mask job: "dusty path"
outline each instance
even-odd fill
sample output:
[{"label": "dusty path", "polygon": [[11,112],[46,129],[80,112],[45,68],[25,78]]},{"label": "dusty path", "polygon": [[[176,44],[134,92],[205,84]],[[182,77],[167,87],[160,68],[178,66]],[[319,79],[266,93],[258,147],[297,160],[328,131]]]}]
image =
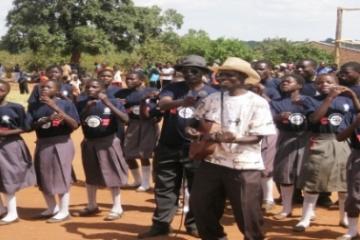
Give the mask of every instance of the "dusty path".
[{"label": "dusty path", "polygon": [[[114,222],[106,222],[102,220],[106,215],[109,210],[111,201],[110,191],[102,190],[98,190],[98,201],[102,210],[98,216],[86,218],[73,217],[67,222],[56,224],[48,224],[44,221],[34,220],[30,218],[41,211],[45,207],[45,203],[40,192],[35,187],[22,190],[17,194],[17,198],[19,207],[20,222],[12,225],[0,227],[0,240],[72,240],[85,239],[104,240],[127,239],[136,239],[137,233],[145,231],[151,223],[151,217],[154,206],[153,193],[138,193],[133,190],[122,190],[122,201],[125,212],[122,218]],[[291,229],[298,219],[300,215],[300,210],[298,205],[291,219],[283,221],[274,221],[271,216],[266,216],[265,221],[265,229],[267,233],[267,239],[279,240],[292,239],[301,239],[305,240],[316,239],[334,239],[345,232],[345,229],[338,226],[338,211],[318,208],[316,212],[316,220],[310,229],[305,233],[293,233]],[[71,190],[71,211],[83,208],[86,202],[86,193],[84,185],[80,183],[73,186]],[[230,240],[239,239],[243,239],[234,222],[231,211],[227,210],[223,219],[223,224]],[[80,180],[84,179],[80,158],[79,144],[82,138],[81,130],[77,130],[73,135],[73,139],[76,145],[76,157],[74,162],[74,166],[77,176]],[[23,135],[32,153],[34,148],[35,135],[33,133]],[[183,227],[176,237],[169,238],[165,237],[153,238],[156,239],[195,239],[185,235]],[[180,215],[177,215],[172,225],[175,230],[179,229]],[[280,211],[280,206],[277,206],[273,213]]]}]

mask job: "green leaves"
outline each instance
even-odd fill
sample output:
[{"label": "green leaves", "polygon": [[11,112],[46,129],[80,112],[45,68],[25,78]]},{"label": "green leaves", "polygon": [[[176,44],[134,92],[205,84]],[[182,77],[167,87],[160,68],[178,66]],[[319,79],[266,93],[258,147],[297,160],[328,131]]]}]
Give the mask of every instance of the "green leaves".
[{"label": "green leaves", "polygon": [[84,52],[91,54],[102,54],[108,51],[112,51],[116,48],[120,50],[132,51],[149,39],[157,37],[164,29],[169,30],[174,27],[178,29],[182,24],[182,16],[174,10],[168,10],[163,15],[161,10],[158,6],[148,7],[136,7],[131,0],[40,0],[36,1],[30,0],[15,0],[13,9],[8,13],[7,22],[9,29],[7,34],[3,39],[3,46],[11,52],[16,53],[23,51],[29,48],[35,53],[46,49],[67,54],[78,55]]}]

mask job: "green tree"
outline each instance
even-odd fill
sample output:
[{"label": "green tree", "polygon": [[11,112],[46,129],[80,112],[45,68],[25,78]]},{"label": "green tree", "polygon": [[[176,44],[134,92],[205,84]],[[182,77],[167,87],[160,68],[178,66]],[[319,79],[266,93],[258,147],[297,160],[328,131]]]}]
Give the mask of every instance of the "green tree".
[{"label": "green tree", "polygon": [[211,62],[217,59],[221,61],[221,62],[225,60],[226,58],[231,56],[235,57],[239,57],[249,61],[253,60],[256,56],[253,50],[244,42],[237,39],[231,39],[219,38],[213,41],[212,40],[212,45],[210,53],[211,54],[207,57]]},{"label": "green tree", "polygon": [[97,54],[104,54],[115,49],[123,51],[131,51],[137,47],[137,45],[144,43],[149,39],[158,36],[163,31],[181,27],[184,18],[174,10],[168,10],[163,13],[160,8],[156,6],[148,7],[138,7],[130,0],[15,0],[13,9],[8,13],[7,22],[9,29],[7,33],[3,38],[3,45],[11,52],[20,52],[30,48],[33,52],[42,51],[49,54],[53,52],[61,52],[63,55],[70,54],[72,62],[78,63],[82,53]]},{"label": "green tree", "polygon": [[261,58],[269,60],[275,64],[278,64],[282,62],[295,62],[301,59],[309,58],[319,62],[320,61],[324,61],[331,62],[332,56],[323,50],[319,49],[308,44],[303,42],[292,42],[287,40],[283,38],[277,39],[267,39],[260,43],[255,47],[257,53]]}]

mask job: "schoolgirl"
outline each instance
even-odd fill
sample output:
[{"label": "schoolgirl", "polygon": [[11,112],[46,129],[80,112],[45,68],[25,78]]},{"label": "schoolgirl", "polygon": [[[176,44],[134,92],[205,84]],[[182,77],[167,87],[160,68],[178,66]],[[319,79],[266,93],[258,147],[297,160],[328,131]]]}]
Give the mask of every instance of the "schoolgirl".
[{"label": "schoolgirl", "polygon": [[[63,83],[62,76],[62,70],[61,66],[55,65],[50,65],[46,70],[46,75],[49,80],[56,81],[59,86],[59,90],[57,94],[58,95],[57,97],[67,100],[73,101],[75,98],[73,94],[74,90],[74,88],[70,83],[64,82]],[[41,93],[40,87],[40,83],[33,88],[33,90],[30,95],[28,101],[29,104],[34,103],[39,101]]]},{"label": "schoolgirl", "polygon": [[11,89],[9,83],[0,79],[0,192],[6,196],[7,202],[7,211],[3,204],[0,195],[0,225],[10,224],[18,221],[18,217],[15,193],[23,188],[34,185],[36,181],[30,153],[24,141],[21,137],[20,134],[30,129],[27,122],[27,116],[23,107],[18,104],[6,101],[6,97]]},{"label": "schoolgirl", "polygon": [[346,114],[341,124],[338,129],[337,140],[340,141],[345,141],[349,139],[351,144],[351,154],[348,160],[347,165],[347,197],[345,203],[345,210],[347,214],[348,218],[348,228],[347,233],[337,238],[337,240],[346,240],[359,239],[358,226],[358,222],[360,211],[360,207],[358,203],[360,202],[360,195],[359,191],[360,187],[359,185],[360,181],[360,119],[360,113],[351,112]]},{"label": "schoolgirl", "polygon": [[[37,182],[40,190],[43,194],[48,207],[46,211],[43,212],[37,217],[42,218],[49,218],[46,222],[51,223],[60,222],[69,219],[69,192],[72,179],[71,174],[71,166],[74,156],[75,149],[72,141],[70,135],[79,125],[79,118],[75,106],[72,102],[58,98],[58,93],[60,89],[59,82],[55,80],[49,80],[40,84],[40,92],[39,101],[35,102],[29,104],[29,113],[31,116],[32,125],[36,132],[37,138],[35,153],[35,167],[37,178]],[[58,195],[60,201],[58,206],[54,195]]]},{"label": "schoolgirl", "polygon": [[339,85],[335,76],[330,74],[324,74],[318,76],[315,82],[315,86],[320,95],[314,97],[309,101],[304,101],[304,104],[307,109],[307,114],[309,117],[310,140],[305,152],[304,160],[300,175],[299,182],[304,192],[304,197],[302,217],[295,227],[294,225],[294,231],[302,232],[310,225],[310,221],[314,214],[314,209],[320,192],[338,192],[339,199],[340,221],[340,225],[347,226],[347,218],[344,209],[344,204],[346,193],[346,174],[345,167],[347,159],[350,153],[350,149],[348,143],[344,142],[337,142],[335,134],[346,113],[353,109],[353,104],[351,99],[346,96],[338,96],[342,94],[350,93],[355,100],[357,96],[351,90]]},{"label": "schoolgirl", "polygon": [[105,86],[104,81],[98,79],[88,80],[85,89],[87,94],[87,98],[80,101],[77,105],[81,120],[82,129],[84,134],[84,139],[81,145],[83,166],[86,179],[86,186],[88,197],[88,207],[74,214],[78,216],[87,216],[94,215],[100,212],[96,200],[96,192],[98,187],[105,187],[110,188],[112,194],[113,206],[110,212],[104,220],[109,221],[115,220],[121,217],[123,210],[121,204],[120,187],[127,183],[127,165],[123,156],[120,139],[116,135],[119,120],[124,123],[128,122],[128,117],[122,104],[116,98],[110,99],[105,93]]},{"label": "schoolgirl", "polygon": [[304,84],[304,80],[300,75],[294,74],[288,74],[283,77],[280,84],[280,88],[283,97],[277,100],[273,100],[270,104],[274,119],[275,122],[279,131],[277,146],[277,151],[275,156],[273,177],[275,182],[279,185],[282,198],[282,204],[283,208],[281,212],[273,217],[276,219],[283,219],[291,215],[292,209],[292,201],[294,190],[294,186],[298,179],[306,144],[308,141],[307,123],[306,110],[303,104],[303,102],[310,97],[299,94]]},{"label": "schoolgirl", "polygon": [[[125,99],[125,106],[129,114],[130,120],[125,134],[124,149],[124,153],[128,164],[134,179],[132,186],[138,186],[137,191],[145,191],[149,190],[150,186],[151,168],[149,159],[151,158],[159,135],[159,125],[158,127],[159,113],[157,116],[152,114],[148,116],[144,116],[140,111],[141,105],[145,103],[143,100],[149,99],[147,103],[151,104],[151,96],[154,100],[158,91],[154,88],[145,87],[144,82],[146,77],[144,73],[140,71],[129,73],[126,77],[126,82],[128,89],[121,91],[118,96]],[[135,159],[140,159],[141,163],[141,173],[140,175],[139,167]],[[155,113],[156,109],[156,103],[153,103],[151,112]]]}]

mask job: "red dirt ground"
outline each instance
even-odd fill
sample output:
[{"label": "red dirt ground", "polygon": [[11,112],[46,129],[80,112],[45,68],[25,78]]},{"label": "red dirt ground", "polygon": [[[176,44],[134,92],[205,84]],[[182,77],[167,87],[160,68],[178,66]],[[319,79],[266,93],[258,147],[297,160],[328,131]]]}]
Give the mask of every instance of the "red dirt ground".
[{"label": "red dirt ground", "polygon": [[[98,216],[85,218],[77,217],[72,217],[69,221],[56,224],[48,224],[41,220],[32,220],[31,217],[41,211],[45,208],[45,203],[40,192],[36,187],[21,190],[17,195],[18,206],[20,222],[10,225],[0,227],[0,240],[66,240],[92,239],[97,240],[136,239],[137,234],[146,230],[151,223],[151,219],[154,206],[154,199],[153,192],[143,193],[138,193],[133,190],[122,190],[122,202],[124,210],[124,214],[122,218],[113,222],[102,221],[111,207],[111,199],[110,192],[105,189],[98,191],[98,201],[102,210]],[[287,220],[279,221],[273,220],[271,215],[265,217],[265,228],[267,239],[275,240],[300,239],[306,240],[317,239],[334,239],[344,233],[346,230],[338,226],[339,219],[337,209],[331,210],[320,208],[316,209],[316,220],[306,233],[296,233],[292,232],[292,226],[296,223],[300,216],[301,210],[297,205],[293,213],[294,217]],[[71,190],[71,211],[77,210],[83,208],[86,203],[86,193],[84,185],[80,183],[74,185]],[[244,239],[236,226],[230,210],[227,209],[222,220],[229,239]],[[79,145],[83,136],[79,129],[72,136],[76,146],[76,156],[74,162],[74,166],[78,179],[84,180],[84,176],[81,164],[80,151]],[[178,232],[181,215],[177,215],[173,221],[172,226],[178,234],[172,237],[160,237],[152,239],[172,239],[176,240],[187,239],[196,239],[184,234],[184,226]],[[33,152],[35,137],[34,133],[23,135],[31,151]],[[280,212],[280,206],[276,206],[273,213]]]}]

